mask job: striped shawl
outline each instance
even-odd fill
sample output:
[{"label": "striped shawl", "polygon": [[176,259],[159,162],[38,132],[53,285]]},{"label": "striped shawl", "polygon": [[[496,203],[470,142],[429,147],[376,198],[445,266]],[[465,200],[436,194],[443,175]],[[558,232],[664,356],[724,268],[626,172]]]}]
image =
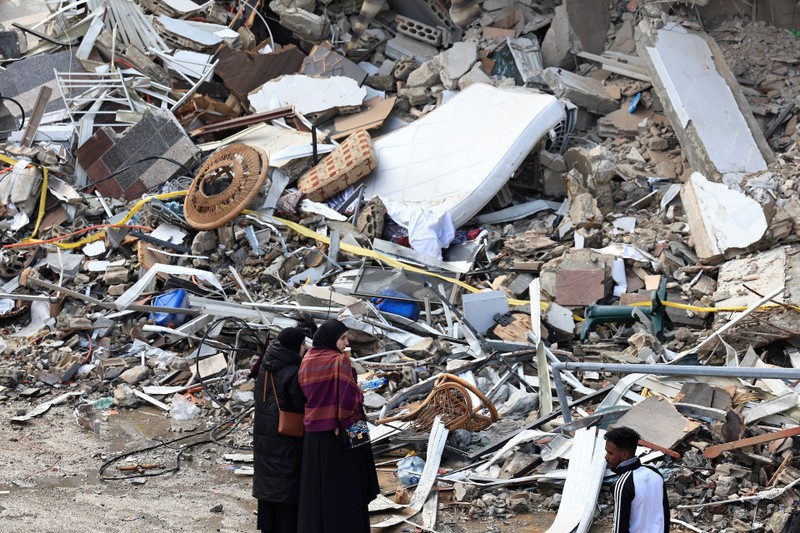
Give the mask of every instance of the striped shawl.
[{"label": "striped shawl", "polygon": [[302,390],[307,399],[304,418],[305,431],[319,432],[350,427],[357,420],[363,418],[362,412],[363,395],[357,383],[355,371],[352,367],[349,356],[330,349],[311,348],[303,357],[298,375],[298,379]]}]

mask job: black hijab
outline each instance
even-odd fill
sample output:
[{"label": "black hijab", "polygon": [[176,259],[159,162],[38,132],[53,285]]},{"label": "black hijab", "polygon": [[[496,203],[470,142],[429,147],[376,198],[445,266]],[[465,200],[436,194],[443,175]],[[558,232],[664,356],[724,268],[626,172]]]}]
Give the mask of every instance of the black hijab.
[{"label": "black hijab", "polygon": [[301,346],[305,340],[305,334],[300,328],[287,327],[278,334],[277,339],[280,344],[291,351],[299,354]]},{"label": "black hijab", "polygon": [[313,347],[320,349],[330,349],[339,351],[336,345],[339,338],[348,331],[348,327],[338,320],[333,319],[325,322],[318,329],[313,338]]}]

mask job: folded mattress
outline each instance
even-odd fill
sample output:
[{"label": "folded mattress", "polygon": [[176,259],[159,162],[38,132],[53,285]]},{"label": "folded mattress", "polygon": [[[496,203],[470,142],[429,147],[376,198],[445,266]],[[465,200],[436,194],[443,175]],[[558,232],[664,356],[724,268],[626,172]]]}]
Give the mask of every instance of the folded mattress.
[{"label": "folded mattress", "polygon": [[555,97],[520,89],[500,89],[484,84],[473,84],[430,113],[410,124],[375,141],[374,145],[378,162],[376,171],[366,180],[365,197],[417,204],[440,215],[449,213],[455,227],[461,226],[479,212],[500,190],[535,146],[565,115],[563,107]]}]

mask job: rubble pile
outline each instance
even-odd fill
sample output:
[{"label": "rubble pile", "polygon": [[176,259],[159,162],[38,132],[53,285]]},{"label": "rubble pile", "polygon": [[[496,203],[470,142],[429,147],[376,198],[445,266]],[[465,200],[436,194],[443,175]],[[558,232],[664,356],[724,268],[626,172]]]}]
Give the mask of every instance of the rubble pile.
[{"label": "rubble pile", "polygon": [[[148,405],[176,421],[216,430],[232,419],[248,433],[254,390],[251,367],[278,331],[335,317],[347,324],[378,463],[398,468],[372,506],[379,529],[410,520],[429,530],[452,531],[459,523],[557,511],[556,524],[610,523],[614,504],[602,482],[614,480],[594,451],[609,425],[626,425],[641,433],[641,457],[666,477],[675,528],[697,531],[787,531],[795,524],[800,474],[793,438],[800,434],[797,381],[800,376],[798,242],[800,231],[798,37],[785,29],[701,2],[484,1],[317,1],[227,2],[85,0],[41,3],[34,22],[0,10],[0,279],[0,400],[19,406],[13,424],[31,424],[52,405],[74,401],[76,422],[93,432],[116,410]],[[413,449],[419,456],[413,469],[399,466]]]}]

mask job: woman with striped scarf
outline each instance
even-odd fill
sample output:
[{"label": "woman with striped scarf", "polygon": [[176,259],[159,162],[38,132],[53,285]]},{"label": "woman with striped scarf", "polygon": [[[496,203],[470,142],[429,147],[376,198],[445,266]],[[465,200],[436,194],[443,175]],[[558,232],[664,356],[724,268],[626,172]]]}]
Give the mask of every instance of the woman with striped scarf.
[{"label": "woman with striped scarf", "polygon": [[301,364],[298,376],[300,385],[307,399],[304,418],[305,437],[304,441],[299,504],[299,533],[370,533],[368,505],[378,494],[379,488],[371,446],[367,444],[353,448],[348,446],[345,430],[359,420],[365,419],[362,393],[349,357],[345,350],[348,346],[347,327],[337,320],[329,320],[321,326],[314,336],[312,349],[307,352]]}]

